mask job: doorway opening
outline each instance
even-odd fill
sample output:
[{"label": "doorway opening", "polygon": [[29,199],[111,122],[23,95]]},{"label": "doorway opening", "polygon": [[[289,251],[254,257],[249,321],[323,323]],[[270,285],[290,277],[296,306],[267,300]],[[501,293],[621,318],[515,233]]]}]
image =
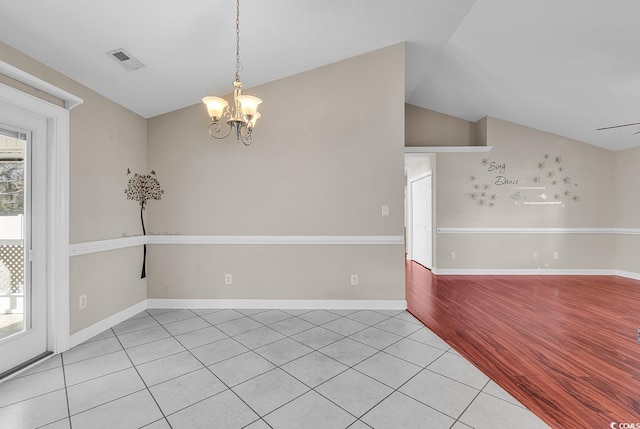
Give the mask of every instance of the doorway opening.
[{"label": "doorway opening", "polygon": [[433,229],[434,221],[434,209],[433,172],[435,168],[435,160],[433,154],[405,154],[406,189],[405,194],[406,207],[405,211],[406,217],[405,221],[406,233],[406,249],[407,259],[412,260],[431,270],[435,266]]}]

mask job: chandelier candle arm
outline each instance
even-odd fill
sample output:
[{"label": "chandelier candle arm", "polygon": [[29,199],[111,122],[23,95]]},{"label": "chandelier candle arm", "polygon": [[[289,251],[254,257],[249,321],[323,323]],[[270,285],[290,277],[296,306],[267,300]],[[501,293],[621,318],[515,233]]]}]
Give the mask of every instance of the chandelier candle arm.
[{"label": "chandelier candle arm", "polygon": [[[219,139],[225,138],[230,134],[232,129],[235,130],[236,138],[248,146],[252,141],[252,131],[261,115],[258,111],[258,107],[262,100],[257,97],[249,95],[243,95],[241,89],[243,84],[240,80],[240,39],[239,34],[240,12],[239,0],[236,0],[236,64],[233,97],[233,101],[232,105],[222,98],[211,96],[204,97],[202,101],[207,107],[208,114],[212,122],[209,127],[209,134],[213,137]],[[221,125],[221,119],[230,127],[226,132],[223,131]]]}]

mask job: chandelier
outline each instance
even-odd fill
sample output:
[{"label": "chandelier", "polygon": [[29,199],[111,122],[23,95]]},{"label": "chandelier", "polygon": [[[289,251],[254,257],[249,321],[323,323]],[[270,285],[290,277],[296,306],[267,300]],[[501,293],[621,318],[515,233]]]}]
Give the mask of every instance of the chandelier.
[{"label": "chandelier", "polygon": [[[239,29],[240,17],[240,0],[236,0],[236,65],[233,96],[233,104],[230,106],[228,102],[221,98],[213,96],[203,97],[202,102],[207,106],[207,110],[212,122],[209,128],[209,134],[213,137],[219,139],[227,138],[233,129],[237,139],[247,146],[251,145],[252,139],[252,133],[257,120],[262,116],[257,110],[259,105],[262,101],[260,98],[249,95],[243,95],[241,89],[243,84],[240,80],[240,33]],[[221,122],[226,122],[228,129],[221,126]]]}]

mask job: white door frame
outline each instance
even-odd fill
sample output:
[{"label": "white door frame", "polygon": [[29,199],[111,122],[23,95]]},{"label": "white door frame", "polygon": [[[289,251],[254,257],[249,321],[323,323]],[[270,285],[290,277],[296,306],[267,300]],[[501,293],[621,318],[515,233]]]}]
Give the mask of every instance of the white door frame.
[{"label": "white door frame", "polygon": [[70,344],[69,317],[69,139],[69,110],[83,102],[79,98],[8,64],[0,61],[0,73],[61,99],[64,103],[65,109],[4,84],[0,84],[0,99],[5,103],[28,111],[46,118],[47,126],[46,144],[47,148],[46,223],[46,237],[47,245],[45,258],[47,270],[46,278],[48,299],[47,304],[48,350],[57,353],[67,350]]},{"label": "white door frame", "polygon": [[431,266],[426,268],[433,269],[434,254],[433,247],[434,244],[433,239],[433,171],[429,170],[417,176],[411,178],[409,182],[409,188],[406,196],[410,199],[411,211],[410,234],[406,234],[410,237],[410,242],[411,244],[407,252],[407,258],[414,261],[414,253],[413,249],[414,245],[414,227],[415,219],[413,219],[413,212],[414,206],[412,189],[414,182],[430,177],[432,178],[431,200],[429,203],[430,211],[431,230],[429,233],[431,236],[431,248],[427,250],[431,253]]}]

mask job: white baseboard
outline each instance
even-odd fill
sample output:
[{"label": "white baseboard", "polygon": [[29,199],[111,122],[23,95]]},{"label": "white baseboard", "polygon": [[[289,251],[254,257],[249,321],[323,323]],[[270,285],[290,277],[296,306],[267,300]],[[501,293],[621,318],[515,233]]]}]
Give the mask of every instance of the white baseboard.
[{"label": "white baseboard", "polygon": [[431,271],[437,275],[615,275],[620,275],[619,271],[606,269],[439,269],[435,268]]},{"label": "white baseboard", "polygon": [[621,270],[609,269],[520,269],[439,269],[435,267],[431,269],[433,274],[438,275],[595,275],[618,276],[636,280],[640,280],[640,273],[630,272]]},{"label": "white baseboard", "polygon": [[237,299],[147,299],[148,308],[223,308],[246,309],[354,309],[405,310],[407,306],[406,300],[281,300]]},{"label": "white baseboard", "polygon": [[104,319],[71,335],[70,336],[70,348],[82,343],[98,334],[139,313],[147,309],[148,308],[147,299],[138,303]]},{"label": "white baseboard", "polygon": [[627,278],[636,280],[640,280],[640,273],[629,272],[620,270],[616,270],[616,275]]}]

